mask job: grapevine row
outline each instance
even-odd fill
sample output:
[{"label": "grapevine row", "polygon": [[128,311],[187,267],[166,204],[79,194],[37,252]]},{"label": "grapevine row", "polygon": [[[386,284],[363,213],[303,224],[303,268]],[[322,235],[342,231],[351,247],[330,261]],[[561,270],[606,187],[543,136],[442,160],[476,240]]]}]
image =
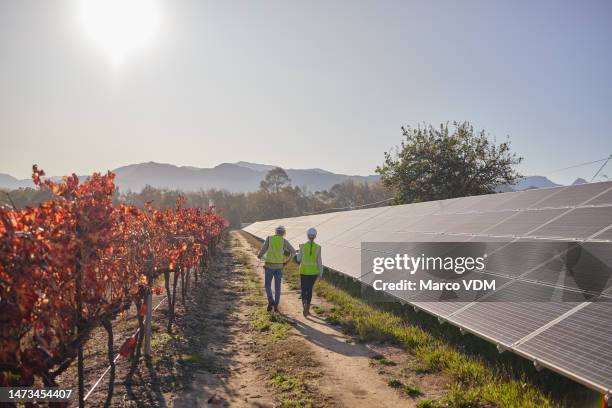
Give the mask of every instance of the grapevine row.
[{"label": "grapevine row", "polygon": [[[172,330],[178,280],[182,281],[182,297],[193,273],[197,281],[228,223],[211,208],[205,210],[183,207],[184,199],[178,199],[175,208],[156,209],[148,202],[144,211],[133,206],[112,203],[115,191],[114,174],[94,174],[82,183],[74,173],[57,183],[44,178],[44,172],[33,165],[33,180],[36,185],[51,192],[54,198],[36,207],[22,209],[0,208],[0,344],[0,386],[31,386],[37,384],[56,386],[56,380],[76,359],[78,368],[80,405],[83,401],[83,347],[94,329],[102,327],[107,331],[111,374],[114,379],[113,335],[111,322],[133,306],[138,312],[139,336],[126,340],[119,353],[132,359],[131,371],[125,381],[130,381],[140,357],[144,333],[145,297],[152,292],[162,295],[164,288],[154,286],[155,279],[163,274],[168,305],[168,333]],[[106,402],[112,397],[112,380]]]}]

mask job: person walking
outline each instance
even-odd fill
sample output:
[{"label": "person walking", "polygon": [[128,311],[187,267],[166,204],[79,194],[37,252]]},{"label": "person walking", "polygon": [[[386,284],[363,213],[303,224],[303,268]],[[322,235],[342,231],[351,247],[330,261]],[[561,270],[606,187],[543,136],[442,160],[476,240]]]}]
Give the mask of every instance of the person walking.
[{"label": "person walking", "polygon": [[306,317],[310,315],[310,307],[312,298],[313,288],[317,278],[322,276],[323,272],[323,267],[321,253],[321,246],[314,242],[317,232],[315,228],[310,228],[307,232],[308,241],[300,245],[298,253],[296,257],[299,264],[301,291],[301,297],[303,305],[303,316]]},{"label": "person walking", "polygon": [[[286,264],[295,254],[295,250],[291,245],[284,237],[286,233],[285,227],[281,225],[275,229],[275,235],[269,236],[266,239],[258,254],[258,258],[265,261],[264,269],[265,273],[264,280],[265,291],[268,299],[268,303],[267,312],[273,309],[278,313],[281,291],[281,281],[283,268]],[[274,278],[274,297],[273,295],[271,285]]]}]

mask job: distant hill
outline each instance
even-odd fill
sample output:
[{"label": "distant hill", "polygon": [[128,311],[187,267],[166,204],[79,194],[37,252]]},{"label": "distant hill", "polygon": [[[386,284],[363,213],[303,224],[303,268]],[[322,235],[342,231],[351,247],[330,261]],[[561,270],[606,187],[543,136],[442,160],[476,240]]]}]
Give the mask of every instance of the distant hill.
[{"label": "distant hill", "polygon": [[[147,185],[155,187],[191,191],[203,190],[214,188],[227,190],[233,192],[248,192],[258,190],[260,182],[268,171],[277,166],[266,164],[261,164],[241,161],[236,163],[223,163],[211,168],[202,168],[151,162],[135,164],[120,167],[112,171],[116,174],[116,183],[121,191],[139,191]],[[328,189],[335,184],[348,180],[353,180],[361,182],[373,182],[379,179],[377,175],[363,176],[339,174],[316,168],[310,169],[285,169],[294,186],[306,187],[311,191],[318,191]],[[501,186],[498,191],[514,191],[527,189],[560,186],[543,176],[527,176],[514,186]],[[23,187],[34,187],[30,179],[21,180],[6,174],[0,174],[0,188],[13,189]],[[577,179],[574,184],[587,182],[582,179]]]},{"label": "distant hill", "polygon": [[16,189],[24,187],[34,187],[33,182],[29,179],[20,180],[14,177],[7,174],[0,173],[0,188],[7,189]]},{"label": "distant hill", "polygon": [[515,185],[511,188],[516,191],[536,188],[557,187],[561,185],[556,183],[555,183],[550,180],[546,177],[542,176],[526,176]]},{"label": "distant hill", "polygon": [[581,178],[578,178],[571,184],[574,185],[586,184],[588,183],[585,179]]},{"label": "distant hill", "polygon": [[[212,168],[178,167],[174,165],[151,162],[120,167],[114,170],[117,176],[115,181],[121,190],[140,191],[146,184],[154,187],[176,189],[187,191],[205,190],[210,188],[223,189],[234,192],[246,192],[258,190],[260,182],[268,171],[275,167],[271,165],[242,162],[234,163],[224,163]],[[332,173],[318,169],[285,169],[294,186],[306,186],[310,191],[315,191],[327,189],[336,184],[349,179],[358,181],[373,182],[377,180],[379,176],[356,176]]]},{"label": "distant hill", "polygon": [[[268,171],[277,166],[244,162],[232,163],[224,163],[212,168],[201,168],[151,162],[124,166],[113,170],[116,175],[115,182],[121,191],[139,191],[147,185],[155,187],[191,191],[203,190],[214,188],[227,190],[233,192],[246,192],[258,190],[260,182]],[[335,184],[348,180],[353,180],[363,182],[373,182],[379,179],[377,175],[363,176],[338,174],[319,169],[285,169],[294,186],[306,187],[313,192],[328,189]],[[5,174],[0,174],[0,188],[13,189],[23,187],[34,187],[30,179],[20,180]]]}]

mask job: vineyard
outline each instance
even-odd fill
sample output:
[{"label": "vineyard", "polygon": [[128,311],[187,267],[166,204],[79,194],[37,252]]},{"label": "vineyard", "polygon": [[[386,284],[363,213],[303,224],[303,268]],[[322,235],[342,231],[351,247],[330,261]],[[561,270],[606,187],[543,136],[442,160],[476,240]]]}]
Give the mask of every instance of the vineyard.
[{"label": "vineyard", "polygon": [[[160,295],[165,292],[168,309],[167,332],[172,332],[177,289],[184,292],[191,281],[201,279],[209,259],[227,226],[227,222],[212,209],[184,208],[184,200],[179,198],[174,208],[154,209],[154,203],[147,203],[145,210],[113,202],[115,187],[113,174],[94,174],[82,183],[74,174],[57,183],[45,178],[43,171],[34,166],[32,178],[38,188],[49,191],[54,198],[38,206],[21,209],[0,207],[0,311],[0,386],[57,386],[57,378],[73,364],[77,365],[79,406],[84,404],[84,366],[83,349],[94,330],[101,327],[107,332],[110,375],[114,379],[113,322],[123,318],[130,307],[137,311],[139,331],[120,346],[119,355],[131,359],[130,371],[125,380],[128,384],[142,356],[145,339],[145,322],[152,293]],[[112,398],[113,384],[110,380],[107,401]],[[163,278],[164,287],[155,286]]]}]

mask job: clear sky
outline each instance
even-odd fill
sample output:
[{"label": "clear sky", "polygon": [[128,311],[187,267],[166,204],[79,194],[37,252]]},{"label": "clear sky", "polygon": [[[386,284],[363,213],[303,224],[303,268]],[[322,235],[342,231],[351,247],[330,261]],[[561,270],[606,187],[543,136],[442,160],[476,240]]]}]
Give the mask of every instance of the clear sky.
[{"label": "clear sky", "polygon": [[[526,158],[520,170],[525,174],[543,174],[558,182],[570,182],[579,175],[590,179],[598,165],[554,173],[555,169],[606,157],[612,150],[612,1],[500,1],[251,1],[162,0],[125,7],[84,17],[82,1],[0,0],[0,172],[28,178],[32,162],[40,164],[49,174],[88,173],[146,160],[203,167],[241,160],[299,168],[317,167],[348,174],[371,174],[383,158],[383,152],[401,141],[400,126],[466,119],[500,139],[510,135],[515,151]],[[119,18],[117,24],[103,18]],[[612,177],[612,164],[606,173]]]}]

